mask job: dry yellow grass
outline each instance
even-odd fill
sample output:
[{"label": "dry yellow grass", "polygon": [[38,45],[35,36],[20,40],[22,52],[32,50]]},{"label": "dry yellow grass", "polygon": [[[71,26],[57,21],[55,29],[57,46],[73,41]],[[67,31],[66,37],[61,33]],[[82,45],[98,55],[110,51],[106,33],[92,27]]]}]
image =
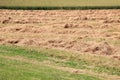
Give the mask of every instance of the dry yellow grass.
[{"label": "dry yellow grass", "polygon": [[[57,11],[56,10],[50,11],[36,11],[38,10],[33,11],[29,11],[25,10],[26,11],[6,10],[0,10],[0,23],[1,21],[0,30],[1,39],[0,43],[3,44],[12,44],[22,46],[28,45],[29,46],[35,46],[47,48],[53,48],[66,50],[75,51],[81,53],[88,53],[106,55],[119,56],[120,51],[120,27],[119,10],[85,10],[87,11],[82,10],[68,11],[63,10]],[[104,45],[108,44],[107,45],[107,46]]]}]

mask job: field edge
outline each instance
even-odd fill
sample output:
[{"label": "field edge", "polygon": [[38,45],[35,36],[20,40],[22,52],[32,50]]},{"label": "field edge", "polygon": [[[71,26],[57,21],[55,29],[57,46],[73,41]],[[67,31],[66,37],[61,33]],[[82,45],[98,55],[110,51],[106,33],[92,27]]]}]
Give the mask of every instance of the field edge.
[{"label": "field edge", "polygon": [[26,7],[18,6],[0,6],[0,9],[6,9],[19,10],[85,10],[94,9],[92,10],[101,9],[120,9],[120,6],[75,6],[77,7],[69,6],[64,6],[60,7],[56,6],[50,7],[52,6],[46,6],[34,7],[24,6]]}]

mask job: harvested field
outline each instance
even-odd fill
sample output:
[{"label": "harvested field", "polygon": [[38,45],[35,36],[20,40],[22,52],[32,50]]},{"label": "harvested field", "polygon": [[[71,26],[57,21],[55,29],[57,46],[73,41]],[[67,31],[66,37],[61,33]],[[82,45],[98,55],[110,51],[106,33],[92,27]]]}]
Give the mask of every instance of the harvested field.
[{"label": "harvested field", "polygon": [[21,46],[34,46],[47,48],[60,49],[64,50],[75,51],[81,53],[88,53],[104,55],[110,55],[114,56],[119,55],[120,57],[120,10],[79,10],[71,11],[61,10],[57,11],[55,10],[51,11],[47,10],[48,11],[40,10],[41,11],[35,10],[31,10],[27,11],[26,9],[25,11],[19,10],[21,11],[15,10],[0,10],[0,44],[9,44]]},{"label": "harvested field", "polygon": [[0,80],[55,80],[120,80],[120,10],[0,10]]}]

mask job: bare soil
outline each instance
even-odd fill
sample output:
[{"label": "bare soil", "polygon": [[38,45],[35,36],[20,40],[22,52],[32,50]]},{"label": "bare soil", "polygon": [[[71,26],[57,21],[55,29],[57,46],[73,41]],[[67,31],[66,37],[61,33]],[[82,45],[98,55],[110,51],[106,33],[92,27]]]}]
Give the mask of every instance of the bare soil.
[{"label": "bare soil", "polygon": [[64,50],[75,51],[81,53],[88,53],[102,55],[112,55],[114,59],[115,58],[119,59],[120,61],[120,10],[45,10],[47,11],[41,10],[0,10],[0,44],[5,44],[3,45],[10,44],[20,46],[34,46],[48,48],[62,49]]}]

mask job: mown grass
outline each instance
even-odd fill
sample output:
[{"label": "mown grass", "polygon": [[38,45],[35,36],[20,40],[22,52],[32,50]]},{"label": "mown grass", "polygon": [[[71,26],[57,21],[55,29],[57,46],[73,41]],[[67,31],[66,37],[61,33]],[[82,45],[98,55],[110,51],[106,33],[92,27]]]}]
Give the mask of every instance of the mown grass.
[{"label": "mown grass", "polygon": [[45,10],[50,9],[48,10],[53,9],[119,9],[120,7],[120,0],[58,0],[60,1],[56,0],[30,0],[32,1],[26,0],[11,0],[13,1],[9,0],[0,0],[0,6],[1,6],[0,8],[3,9],[43,9]]},{"label": "mown grass", "polygon": [[[76,74],[56,69],[52,68],[48,66],[47,67],[45,63],[35,63],[34,64],[34,60],[33,63],[30,61],[36,59],[38,62],[42,62],[44,60],[52,60],[48,58],[50,57],[48,56],[44,53],[32,50],[28,50],[17,47],[7,46],[0,46],[0,80],[101,80],[98,78],[94,77],[87,74]],[[20,58],[21,55],[22,59],[18,59]],[[16,56],[18,56],[20,56],[18,57],[16,57],[16,60],[15,57]],[[23,58],[23,57],[26,59],[25,61]],[[13,58],[10,58],[11,57]]]},{"label": "mown grass", "polygon": [[[0,80],[16,80],[16,77],[18,78],[17,80],[34,80],[35,77],[35,80],[82,80],[99,80],[103,78],[98,75],[97,77],[99,78],[96,78],[96,76],[89,73],[90,74],[80,74],[70,73],[72,72],[68,70],[68,71],[61,69],[60,68],[60,67],[64,67],[83,70],[90,72],[88,71],[91,71],[96,74],[96,72],[100,74],[105,73],[109,75],[115,75],[120,76],[120,62],[117,60],[113,60],[109,58],[105,57],[85,55],[73,53],[62,51],[47,49],[37,49],[31,48],[33,49],[24,48],[13,46],[5,46],[1,45],[0,48]],[[13,75],[15,76],[10,76]]]},{"label": "mown grass", "polygon": [[0,80],[80,80],[78,79],[87,80],[100,80],[100,79],[84,74],[76,74],[76,75],[74,74],[59,70],[45,66],[43,65],[45,64],[41,65],[35,65],[28,63],[27,63],[20,61],[13,60],[2,58],[0,58]]}]

